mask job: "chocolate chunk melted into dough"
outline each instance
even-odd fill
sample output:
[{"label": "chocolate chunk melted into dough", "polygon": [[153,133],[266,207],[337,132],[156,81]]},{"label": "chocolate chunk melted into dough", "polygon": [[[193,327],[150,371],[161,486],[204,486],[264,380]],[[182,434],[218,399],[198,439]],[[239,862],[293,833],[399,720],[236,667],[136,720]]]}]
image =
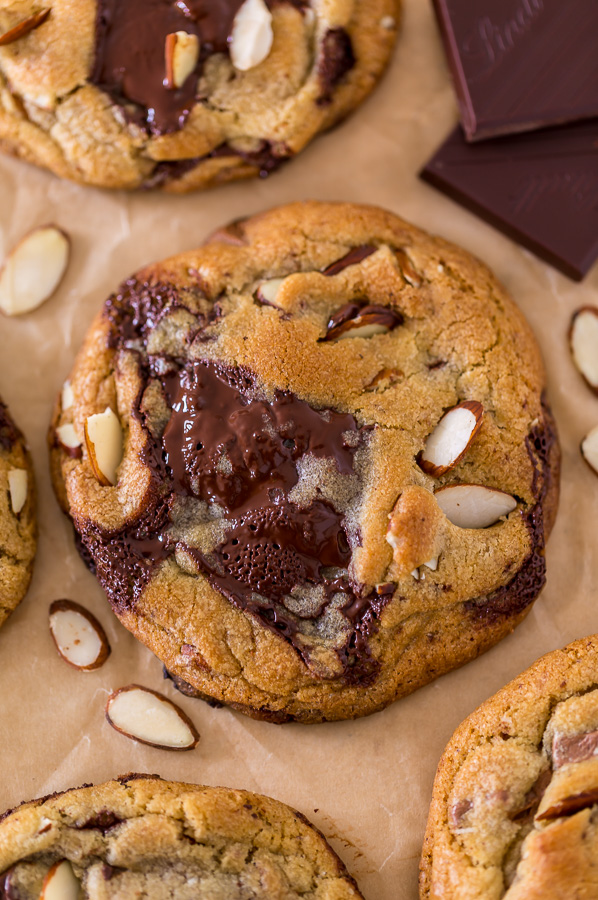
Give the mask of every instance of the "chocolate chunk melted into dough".
[{"label": "chocolate chunk melted into dough", "polygon": [[163,379],[169,405],[173,411],[163,437],[167,465],[173,472],[176,490],[186,490],[208,502],[216,501],[229,512],[239,513],[270,505],[274,499],[285,497],[298,481],[297,460],[307,452],[318,458],[333,458],[340,474],[351,474],[353,470],[353,454],[360,439],[354,417],[326,410],[322,414],[289,392],[277,391],[271,401],[249,398],[244,391],[253,387],[253,379],[241,371],[223,367],[209,361],[202,361]]},{"label": "chocolate chunk melted into dough", "polygon": [[[297,462],[307,454],[314,459],[333,459],[339,475],[353,474],[353,455],[362,438],[353,416],[328,410],[317,411],[291,393],[278,390],[269,402],[256,396],[253,375],[204,360],[163,378],[168,404],[173,411],[162,440],[165,466],[172,474],[175,494],[192,494],[210,504],[215,503],[233,518],[225,541],[209,555],[191,547],[186,548],[208,580],[234,604],[255,614],[271,629],[281,633],[299,649],[301,641],[298,619],[316,620],[336,596],[347,621],[366,627],[366,614],[372,612],[370,599],[360,604],[346,572],[352,554],[341,514],[328,501],[314,500],[304,509],[288,498],[299,479]],[[365,636],[352,633],[339,654],[346,672],[361,680],[374,674]],[[304,587],[321,589],[317,609],[310,603],[303,612],[295,603],[291,614],[284,599]],[[374,624],[370,616],[367,631]]]},{"label": "chocolate chunk melted into dough", "polygon": [[[340,677],[351,683],[371,683],[379,670],[368,643],[392,592],[372,593],[351,582],[347,569],[352,558],[344,506],[319,495],[319,482],[306,488],[304,464],[327,467],[344,486],[355,476],[354,457],[366,434],[351,415],[328,409],[316,410],[290,392],[278,391],[266,400],[252,372],[205,359],[188,363],[164,357],[146,357],[140,346],[168,308],[184,305],[168,285],[136,283],[132,278],[108,304],[105,313],[111,325],[109,343],[115,350],[129,347],[137,352],[143,386],[132,410],[147,434],[143,458],[153,475],[142,516],[117,533],[106,534],[90,524],[81,533],[82,547],[95,564],[98,578],[116,609],[132,608],[160,563],[178,551],[185,553],[209,582],[233,604],[255,615],[268,628],[291,643],[309,666],[309,647],[324,645],[334,656]],[[173,536],[177,508],[189,501],[203,503],[220,535],[210,551]],[[162,431],[150,426],[142,400],[149,381],[160,386],[170,417]]]},{"label": "chocolate chunk melted into dough", "polygon": [[[90,80],[108,93],[120,105],[132,102],[147,111],[143,121],[155,135],[175,131],[182,127],[196,100],[197,80],[202,62],[213,53],[226,52],[234,18],[244,0],[120,0],[100,0],[98,8],[95,66]],[[167,35],[181,30],[197,36],[200,43],[200,59],[195,70],[178,89],[165,88],[165,43]]]},{"label": "chocolate chunk melted into dough", "polygon": [[483,627],[506,617],[514,617],[524,611],[535,599],[545,584],[546,576],[544,517],[543,505],[550,484],[551,474],[551,453],[557,438],[551,413],[543,397],[542,404],[544,415],[542,421],[531,430],[526,440],[526,448],[533,467],[532,490],[537,499],[535,504],[526,515],[526,521],[531,541],[531,551],[514,578],[507,584],[485,597],[465,602],[464,607],[472,617],[476,623]]},{"label": "chocolate chunk melted into dough", "polygon": [[[227,53],[235,17],[244,0],[99,0],[96,30],[95,63],[90,80],[110,95],[115,102],[124,107],[130,119],[157,135],[176,131],[181,128],[197,100],[197,83],[205,60],[214,53]],[[199,38],[200,52],[197,66],[180,88],[165,88],[165,44],[167,35],[181,30]],[[291,4],[301,10],[308,4],[302,0],[290,0]],[[274,6],[282,0],[270,0],[268,6]],[[136,104],[134,112],[127,109],[128,104]]]}]

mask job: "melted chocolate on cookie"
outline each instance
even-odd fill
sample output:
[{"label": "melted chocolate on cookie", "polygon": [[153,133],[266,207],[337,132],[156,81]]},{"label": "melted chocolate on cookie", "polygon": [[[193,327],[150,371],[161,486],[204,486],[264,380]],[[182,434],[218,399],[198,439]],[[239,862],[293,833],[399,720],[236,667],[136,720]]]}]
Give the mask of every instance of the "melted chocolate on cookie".
[{"label": "melted chocolate on cookie", "polygon": [[[332,641],[347,682],[371,683],[377,672],[378,665],[372,658],[367,641],[393,591],[369,594],[350,580],[347,569],[352,555],[343,511],[317,495],[301,501],[300,469],[302,459],[330,463],[340,479],[354,476],[354,456],[366,436],[352,415],[328,409],[317,410],[288,391],[276,391],[272,397],[265,398],[253,373],[206,359],[187,363],[162,357],[146,357],[140,352],[139,363],[144,384],[133,410],[148,437],[143,457],[153,476],[144,516],[116,534],[105,535],[92,525],[82,532],[82,543],[95,562],[98,576],[112,603],[121,610],[132,607],[159,563],[179,550],[185,553],[210,583],[236,606],[257,616],[265,626],[288,640],[308,663],[306,635],[317,639],[318,628],[329,630],[322,617],[332,614],[341,643]],[[108,304],[105,313],[111,324],[110,344],[114,349],[143,341],[167,309],[183,305],[171,286],[136,282],[131,278]],[[224,539],[208,553],[171,537],[174,506],[189,499],[201,502],[226,522]],[[142,399],[149,382],[159,383],[170,417],[160,436],[149,427]]]},{"label": "melted chocolate on cookie", "polygon": [[543,396],[542,401],[544,415],[542,421],[533,428],[526,439],[526,448],[533,467],[532,490],[536,498],[536,502],[526,515],[526,523],[531,537],[531,550],[520,569],[511,581],[488,596],[465,602],[464,607],[478,624],[483,627],[504,618],[517,616],[533,602],[545,584],[546,578],[544,515],[543,504],[551,482],[551,454],[557,438],[552,416]]},{"label": "melted chocolate on cookie", "polygon": [[[128,118],[157,135],[176,131],[181,128],[196,102],[197,83],[205,60],[214,53],[227,53],[235,17],[244,0],[99,0],[96,30],[95,62],[90,81],[108,93],[116,103],[124,108]],[[196,68],[180,88],[165,87],[165,44],[167,35],[182,31],[199,37],[200,53]],[[302,0],[289,0],[293,5],[301,10],[308,4]],[[282,0],[273,0],[268,6],[273,6]]]}]

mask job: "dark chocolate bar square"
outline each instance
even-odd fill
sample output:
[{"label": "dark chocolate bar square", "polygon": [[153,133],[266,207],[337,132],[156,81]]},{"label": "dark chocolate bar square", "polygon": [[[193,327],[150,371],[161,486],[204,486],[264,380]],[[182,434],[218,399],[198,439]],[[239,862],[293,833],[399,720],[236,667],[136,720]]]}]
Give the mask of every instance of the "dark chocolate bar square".
[{"label": "dark chocolate bar square", "polygon": [[598,0],[433,0],[457,92],[463,126],[467,139],[471,141],[598,116]]},{"label": "dark chocolate bar square", "polygon": [[500,138],[477,144],[467,144],[460,127],[456,128],[421,172],[419,176],[575,280],[581,280],[598,256],[598,119],[557,128]]}]

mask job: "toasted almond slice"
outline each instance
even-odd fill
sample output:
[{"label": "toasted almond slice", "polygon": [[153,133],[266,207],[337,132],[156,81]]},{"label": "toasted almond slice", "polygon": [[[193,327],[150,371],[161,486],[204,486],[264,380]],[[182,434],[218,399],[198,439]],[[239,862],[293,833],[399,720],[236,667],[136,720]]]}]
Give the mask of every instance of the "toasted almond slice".
[{"label": "toasted almond slice", "polygon": [[200,44],[197,35],[183,31],[177,31],[166,36],[165,47],[165,60],[166,74],[164,86],[170,89],[181,88],[196,67],[199,59]]},{"label": "toasted almond slice", "polygon": [[51,634],[59,654],[68,664],[77,669],[85,671],[95,670],[104,664],[111,651],[105,631],[95,617],[83,607],[69,600],[58,600],[51,604],[49,612],[49,625]]},{"label": "toasted almond slice", "polygon": [[230,41],[230,54],[233,65],[238,70],[245,71],[257,66],[269,55],[273,41],[272,16],[263,0],[245,0],[235,16]]},{"label": "toasted almond slice", "polygon": [[18,40],[37,28],[44,23],[50,14],[51,8],[47,7],[36,13],[28,17],[8,31],[0,36],[0,47],[8,45]]},{"label": "toasted almond slice", "polygon": [[386,307],[374,306],[368,306],[360,307],[356,304],[348,304],[343,307],[329,320],[326,335],[323,340],[332,341],[358,337],[367,338],[377,334],[385,334],[404,322],[402,315]]},{"label": "toasted almond slice", "polygon": [[596,475],[598,472],[598,425],[590,431],[582,441],[580,448],[583,458]]},{"label": "toasted almond slice", "polygon": [[8,473],[8,480],[12,511],[17,516],[24,506],[27,498],[28,488],[28,474],[26,470],[22,469],[10,469]]},{"label": "toasted almond slice", "polygon": [[104,486],[114,486],[117,482],[117,470],[122,460],[123,454],[123,437],[122,428],[118,417],[111,408],[107,407],[104,413],[90,415],[85,422],[85,441],[91,465],[97,480]]},{"label": "toasted almond slice", "polygon": [[69,423],[57,427],[55,431],[59,442],[63,448],[70,455],[80,455],[80,450],[82,443],[76,432],[73,424]]},{"label": "toasted almond slice", "polygon": [[130,738],[161,749],[180,750],[189,750],[195,747],[199,739],[199,734],[188,716],[177,706],[161,694],[136,684],[131,684],[115,691],[109,696],[106,708],[106,716],[109,723],[119,732]]},{"label": "toasted almond slice", "polygon": [[423,471],[434,477],[439,477],[454,467],[464,455],[481,426],[484,412],[482,404],[477,401],[464,401],[446,412],[436,427],[428,437],[424,449],[418,456],[418,462]]},{"label": "toasted almond slice", "polygon": [[3,267],[0,271],[0,309],[8,316],[20,315],[35,309],[52,296],[63,278],[67,267],[70,251],[70,240],[64,232],[52,225],[33,230],[16,245],[6,259]]},{"label": "toasted almond slice", "polygon": [[256,296],[259,301],[264,304],[274,306],[279,291],[286,278],[274,278],[263,282],[259,286],[257,290]]},{"label": "toasted almond slice", "polygon": [[71,408],[74,404],[74,396],[70,380],[66,380],[63,385],[61,396],[61,406],[63,412]]},{"label": "toasted almond slice", "polygon": [[576,311],[573,315],[569,333],[570,347],[574,363],[588,385],[594,392],[598,393],[598,308],[591,306],[585,306]]},{"label": "toasted almond slice", "polygon": [[55,862],[47,873],[44,880],[40,896],[40,900],[78,900],[79,895],[80,885],[78,880],[69,861],[65,859]]},{"label": "toasted almond slice", "polygon": [[515,510],[518,502],[508,493],[479,484],[447,485],[435,492],[435,497],[441,509],[452,524],[462,528],[476,529],[485,528],[496,523],[500,519]]}]

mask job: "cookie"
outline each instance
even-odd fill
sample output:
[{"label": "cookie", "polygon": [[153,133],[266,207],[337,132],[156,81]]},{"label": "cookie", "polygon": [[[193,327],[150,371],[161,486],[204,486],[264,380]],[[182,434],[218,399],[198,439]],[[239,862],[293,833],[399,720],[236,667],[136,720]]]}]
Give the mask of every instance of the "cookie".
[{"label": "cookie", "polygon": [[598,635],[593,635],[544,656],[480,707],[456,731],[444,752],[436,777],[421,866],[420,898],[450,900],[559,900],[563,898],[598,896],[597,855],[598,765]]},{"label": "cookie", "polygon": [[[545,580],[544,541],[555,514],[558,478],[558,444],[544,394],[544,373],[538,347],[520,312],[486,268],[463,251],[376,208],[344,204],[303,203],[268,212],[219,230],[202,248],[146,268],[120,286],[94,321],[70,375],[71,405],[58,404],[50,434],[53,477],[58,496],[73,521],[83,549],[121,622],[158,655],[181,688],[263,718],[312,722],[366,715],[472,658],[501,639],[525,616]],[[457,422],[476,422],[467,444],[440,474],[428,474],[438,423],[457,406]],[[454,510],[445,513],[445,497],[462,484],[474,484],[474,513],[509,501],[486,528],[461,527]],[[64,447],[58,435],[71,426],[76,447]]]},{"label": "cookie", "polygon": [[0,401],[0,627],[22,600],[30,583],[36,547],[35,487],[32,463],[21,433],[13,421],[6,406]]},{"label": "cookie", "polygon": [[28,0],[0,0],[0,148],[75,181],[108,188],[156,188],[179,193],[251,176],[265,176],[298,153],[311,139],[346,116],[367,96],[381,76],[392,53],[400,16],[400,0],[327,0],[313,4],[308,0],[187,0],[52,0],[42,9]]},{"label": "cookie", "polygon": [[[32,900],[48,896],[69,900],[83,895],[91,900],[142,896],[148,900],[199,898],[207,900],[272,900],[276,898],[313,898],[319,900],[359,900],[363,895],[321,833],[302,814],[273,799],[245,791],[162,781],[158,776],[130,775],[96,786],[86,786],[27,803],[6,814],[0,822],[0,897]],[[51,894],[47,885],[54,880],[63,890]]]}]

